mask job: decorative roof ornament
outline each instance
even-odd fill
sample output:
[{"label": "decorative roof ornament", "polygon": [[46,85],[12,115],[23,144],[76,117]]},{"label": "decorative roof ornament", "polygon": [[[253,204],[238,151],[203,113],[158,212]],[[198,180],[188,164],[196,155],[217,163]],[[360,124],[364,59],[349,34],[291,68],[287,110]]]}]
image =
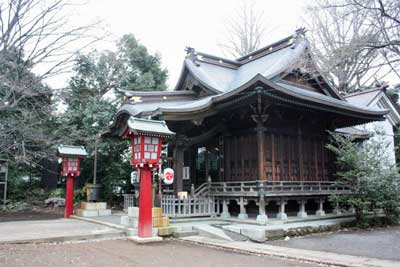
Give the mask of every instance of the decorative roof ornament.
[{"label": "decorative roof ornament", "polygon": [[307,31],[305,27],[301,27],[297,29],[296,29],[295,33],[296,37],[305,37],[305,34]]},{"label": "decorative roof ornament", "polygon": [[200,66],[200,65],[197,61],[197,54],[196,50],[192,47],[187,47],[186,46],[185,51],[187,54],[186,53],[186,58],[191,60],[196,66]]}]

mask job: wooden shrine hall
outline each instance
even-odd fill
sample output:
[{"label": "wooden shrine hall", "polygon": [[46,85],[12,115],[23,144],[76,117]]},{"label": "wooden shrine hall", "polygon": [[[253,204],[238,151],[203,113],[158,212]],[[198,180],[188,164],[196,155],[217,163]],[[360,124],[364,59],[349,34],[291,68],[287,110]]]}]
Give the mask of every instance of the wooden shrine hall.
[{"label": "wooden shrine hall", "polygon": [[120,136],[124,132],[131,117],[165,120],[168,126],[177,135],[168,143],[168,153],[165,164],[175,170],[175,180],[172,186],[165,186],[162,204],[164,212],[174,217],[217,215],[224,217],[236,215],[243,219],[253,212],[259,220],[266,220],[268,216],[276,216],[281,219],[286,219],[288,209],[302,217],[307,216],[307,212],[322,216],[329,205],[325,200],[330,194],[350,194],[350,188],[335,183],[334,157],[325,147],[329,138],[329,131],[385,119],[386,110],[377,110],[350,104],[318,73],[308,71],[313,64],[308,43],[302,30],[298,30],[295,34],[235,60],[231,60],[199,52],[192,48],[188,48],[179,80],[173,91],[125,91],[126,100],[115,116],[109,135]]}]

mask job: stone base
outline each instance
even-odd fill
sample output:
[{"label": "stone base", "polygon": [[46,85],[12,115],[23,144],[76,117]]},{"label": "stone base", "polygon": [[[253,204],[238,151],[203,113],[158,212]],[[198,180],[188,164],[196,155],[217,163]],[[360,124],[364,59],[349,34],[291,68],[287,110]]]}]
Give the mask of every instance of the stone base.
[{"label": "stone base", "polygon": [[320,216],[321,217],[326,215],[324,210],[318,210],[317,209],[316,216]]},{"label": "stone base", "polygon": [[248,219],[248,214],[244,213],[240,213],[238,216],[238,219],[245,220],[243,219]]},{"label": "stone base", "polygon": [[241,229],[241,230],[240,234],[250,239],[251,241],[258,242],[262,243],[266,241],[266,232],[265,230],[253,229]]},{"label": "stone base", "polygon": [[111,210],[107,209],[107,205],[106,202],[82,202],[81,204],[81,208],[77,210],[77,211],[76,215],[82,217],[91,217],[106,216],[110,216],[111,214]]},{"label": "stone base", "polygon": [[105,202],[82,202],[81,205],[81,209],[88,210],[106,210],[107,208],[107,203]]},{"label": "stone base", "polygon": [[77,216],[84,217],[94,217],[103,216],[107,216],[111,215],[111,210],[94,210],[78,209],[76,213]]},{"label": "stone base", "polygon": [[220,218],[230,218],[231,216],[229,212],[223,212],[220,214]]},{"label": "stone base", "polygon": [[256,221],[261,222],[267,222],[268,220],[268,216],[266,215],[257,215],[256,220]]},{"label": "stone base", "polygon": [[[126,228],[125,231],[127,237],[139,236],[138,235],[138,228]],[[152,233],[153,237],[157,237],[158,235],[158,228],[152,228]]]},{"label": "stone base", "polygon": [[109,216],[111,215],[111,211],[110,209],[107,209],[103,210],[98,210],[99,217],[100,216]]},{"label": "stone base", "polygon": [[139,216],[139,208],[137,207],[128,207],[128,216],[130,217],[134,217],[138,218]]},{"label": "stone base", "polygon": [[154,237],[149,237],[143,238],[136,236],[130,236],[132,237],[128,237],[127,240],[133,241],[133,242],[141,244],[149,243],[160,242],[164,239],[163,238],[158,236]]},{"label": "stone base", "polygon": [[121,225],[127,226],[130,227],[137,228],[138,226],[138,218],[136,218],[128,216],[124,215],[126,216],[121,216]]},{"label": "stone base", "polygon": [[162,208],[157,207],[153,207],[152,210],[152,217],[154,218],[158,218],[163,216],[162,212]]},{"label": "stone base", "polygon": [[280,220],[287,220],[287,214],[285,213],[278,213],[277,215],[277,219]]},{"label": "stone base", "polygon": [[169,236],[173,235],[176,230],[177,230],[176,227],[162,227],[158,228],[158,236]]},{"label": "stone base", "polygon": [[157,228],[164,227],[168,227],[169,225],[169,217],[168,217],[164,216],[166,217],[162,217],[154,218],[152,219],[153,223],[153,227]]},{"label": "stone base", "polygon": [[306,212],[298,212],[297,215],[297,217],[302,218],[307,218],[308,216]]}]

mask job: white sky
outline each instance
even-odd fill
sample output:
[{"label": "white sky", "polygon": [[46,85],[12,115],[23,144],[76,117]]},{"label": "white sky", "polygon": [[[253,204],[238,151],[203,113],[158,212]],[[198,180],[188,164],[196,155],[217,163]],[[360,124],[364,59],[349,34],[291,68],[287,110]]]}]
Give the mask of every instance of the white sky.
[{"label": "white sky", "polygon": [[[113,49],[113,41],[127,33],[132,33],[148,48],[151,53],[158,52],[162,55],[162,65],[169,70],[168,88],[173,88],[179,76],[185,54],[184,49],[188,46],[194,47],[196,50],[212,54],[224,56],[218,45],[223,40],[224,30],[224,22],[240,4],[240,0],[157,0],[146,0],[142,1],[132,0],[89,0],[87,5],[79,7],[79,14],[74,21],[77,25],[84,24],[97,19],[101,19],[110,33],[109,40],[99,43],[93,48],[102,49]],[[293,33],[296,28],[302,26],[301,18],[306,0],[255,0],[256,6],[264,11],[265,24],[270,30],[263,46]],[[59,79],[55,82],[61,85],[63,79]]]}]

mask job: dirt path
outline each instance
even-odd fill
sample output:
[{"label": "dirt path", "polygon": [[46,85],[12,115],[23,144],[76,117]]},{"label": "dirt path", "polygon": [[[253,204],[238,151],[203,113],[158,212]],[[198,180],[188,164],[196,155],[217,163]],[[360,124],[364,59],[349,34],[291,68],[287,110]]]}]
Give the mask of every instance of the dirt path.
[{"label": "dirt path", "polygon": [[240,254],[202,246],[198,246],[178,241],[168,241],[160,243],[143,245],[137,245],[131,242],[123,240],[111,240],[94,242],[76,243],[29,245],[0,245],[0,266],[15,267],[31,267],[35,266],[48,267],[52,266],[63,267],[71,266],[78,267],[82,266],[89,267],[93,266],[100,267],[104,266],[127,267],[155,266],[172,267],[186,267],[190,266],[195,267],[199,266],[204,267],[240,267],[244,266],[261,267],[311,267],[318,266],[282,259],[278,259],[262,256]]}]

